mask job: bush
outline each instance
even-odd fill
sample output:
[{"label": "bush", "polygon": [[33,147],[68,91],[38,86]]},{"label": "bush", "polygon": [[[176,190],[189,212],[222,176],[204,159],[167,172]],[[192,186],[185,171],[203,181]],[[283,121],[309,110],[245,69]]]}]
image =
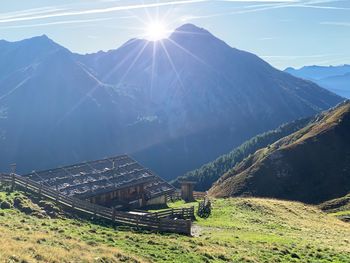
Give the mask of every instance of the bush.
[{"label": "bush", "polygon": [[8,209],[12,208],[12,205],[7,201],[2,201],[0,205],[0,208],[3,209]]},{"label": "bush", "polygon": [[211,204],[210,200],[206,198],[205,200],[200,203],[198,208],[197,215],[202,218],[208,218],[210,216],[211,212]]}]

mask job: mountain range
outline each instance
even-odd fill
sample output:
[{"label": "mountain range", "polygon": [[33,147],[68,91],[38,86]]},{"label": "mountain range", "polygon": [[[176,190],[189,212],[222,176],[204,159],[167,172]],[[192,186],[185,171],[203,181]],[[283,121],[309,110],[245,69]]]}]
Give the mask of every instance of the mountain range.
[{"label": "mountain range", "polygon": [[274,128],[283,123],[315,114],[341,102],[342,98],[312,83],[278,70],[253,54],[233,48],[204,29],[186,23],[174,31],[169,38],[156,42],[133,38],[115,50],[84,55],[73,53],[44,35],[16,42],[0,41],[0,169],[6,171],[11,163],[17,163],[17,171],[21,173],[124,153],[130,154],[166,179],[171,179],[203,164],[230,150],[255,135]]},{"label": "mountain range", "polygon": [[248,157],[224,175],[213,185],[209,192],[213,197],[224,197],[240,195],[266,197],[301,201],[308,203],[319,203],[344,196],[350,192],[350,179],[349,175],[350,167],[350,102],[347,101],[332,109],[317,116],[315,120],[305,127],[294,133],[279,140],[273,144],[259,150]]},{"label": "mountain range", "polygon": [[319,85],[337,94],[346,98],[350,98],[350,65],[343,65],[339,66],[306,66],[299,69],[289,68],[285,69],[285,71],[297,77],[298,77],[313,81]]}]

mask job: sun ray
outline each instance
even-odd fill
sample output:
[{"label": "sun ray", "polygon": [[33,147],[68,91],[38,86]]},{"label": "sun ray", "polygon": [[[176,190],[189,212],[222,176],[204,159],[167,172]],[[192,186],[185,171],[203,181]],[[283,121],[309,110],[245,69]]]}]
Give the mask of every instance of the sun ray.
[{"label": "sun ray", "polygon": [[[99,81],[99,82],[84,95],[71,109],[66,112],[60,120],[58,120],[56,124],[57,126],[61,123],[71,114],[76,110],[85,102],[88,97],[92,97],[93,93],[97,90],[97,88],[101,87],[102,82]],[[145,43],[134,59],[129,67],[120,80],[118,84],[123,81],[131,69],[135,64],[139,57],[140,56],[147,45],[147,43]],[[129,55],[125,60],[124,58],[124,62],[131,56]],[[110,76],[112,73],[111,71],[108,75]],[[115,71],[115,68],[112,70]],[[103,78],[105,80],[106,78],[107,77]],[[117,64],[120,65],[120,64],[121,63]],[[85,70],[87,69],[82,69]]]},{"label": "sun ray", "polygon": [[[174,64],[172,59],[169,54],[169,53],[166,48],[163,42],[161,40],[160,43],[167,57],[172,68],[173,69],[178,82],[179,82],[180,86],[182,90],[182,92],[185,92],[185,89],[183,83],[177,70]],[[175,96],[178,91],[177,89],[175,92]]]},{"label": "sun ray", "polygon": [[203,64],[208,67],[213,68],[212,66],[211,66],[207,63],[201,59],[185,48],[179,44],[175,41],[174,41],[170,38],[166,39],[169,41],[177,47],[179,48],[186,53],[195,59],[199,62]]}]

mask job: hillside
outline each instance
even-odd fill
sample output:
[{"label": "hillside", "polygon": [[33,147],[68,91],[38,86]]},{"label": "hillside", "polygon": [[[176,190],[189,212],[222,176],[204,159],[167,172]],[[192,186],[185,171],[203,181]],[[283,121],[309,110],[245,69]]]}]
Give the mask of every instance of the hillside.
[{"label": "hillside", "polygon": [[251,154],[255,153],[258,149],[263,148],[288,135],[306,126],[311,120],[311,118],[305,118],[282,125],[278,128],[253,137],[227,154],[225,154],[195,170],[188,172],[184,175],[177,178],[171,183],[175,186],[179,188],[180,184],[179,181],[192,181],[197,183],[194,186],[195,190],[200,191],[208,191],[212,184],[216,181],[224,174],[231,169],[238,163]]},{"label": "hillside", "polygon": [[306,66],[299,69],[289,68],[285,69],[285,72],[292,74],[294,76],[313,81],[319,85],[337,94],[346,98],[350,98],[350,65],[343,65],[339,66]]},{"label": "hillside", "polygon": [[210,190],[211,196],[222,197],[244,195],[279,198],[280,199],[297,200],[310,203],[318,203],[346,195],[350,190],[350,178],[349,174],[350,168],[350,103],[348,101],[334,108],[319,115],[315,121],[304,128],[278,141],[266,148],[261,149],[246,159],[219,179]]},{"label": "hillside", "polygon": [[329,200],[325,202],[320,204],[319,207],[322,210],[346,222],[350,222],[350,194],[345,195],[347,196],[340,197],[335,199]]},{"label": "hillside", "polygon": [[8,172],[10,164],[17,163],[17,172],[23,173],[126,153],[130,154],[166,179],[173,179],[231,150],[255,135],[275,128],[282,124],[296,119],[313,115],[339,103],[343,99],[314,84],[292,76],[274,68],[254,54],[233,48],[207,31],[188,23],[178,28],[166,39],[161,42],[152,42],[142,39],[132,39],[117,49],[85,55],[75,54],[45,36],[14,42],[0,42],[0,169]]},{"label": "hillside", "polygon": [[113,228],[74,217],[62,213],[57,217],[49,217],[44,210],[42,203],[27,198],[18,192],[10,194],[0,192],[1,203],[5,200],[11,204],[17,199],[23,204],[20,208],[0,209],[0,231],[1,245],[0,262],[7,262],[113,262],[255,262],[348,262],[350,258],[350,225],[322,212],[315,207],[306,205],[300,203],[265,199],[246,198],[230,199],[213,199],[213,215],[206,220],[200,219],[196,222],[194,230],[194,237],[181,236],[173,234],[162,234],[132,231],[124,227]]}]

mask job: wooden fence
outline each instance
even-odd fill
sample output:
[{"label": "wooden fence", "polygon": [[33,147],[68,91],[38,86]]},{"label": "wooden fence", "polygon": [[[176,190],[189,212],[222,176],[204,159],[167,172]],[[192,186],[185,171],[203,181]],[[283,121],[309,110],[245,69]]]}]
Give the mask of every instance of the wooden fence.
[{"label": "wooden fence", "polygon": [[190,219],[190,220],[194,219],[194,206],[187,208],[174,208],[163,210],[157,212],[151,213],[149,215],[156,218],[173,218]]},{"label": "wooden fence", "polygon": [[[125,225],[141,229],[159,232],[169,232],[190,235],[191,233],[191,219],[182,220],[184,219],[173,220],[159,215],[149,214],[142,215],[119,211],[109,208],[101,206],[82,200],[64,195],[57,191],[29,179],[14,174],[8,175],[0,174],[0,181],[11,184],[12,190],[17,186],[25,190],[25,192],[30,191],[38,194],[42,198],[50,199],[63,206],[88,215],[93,215],[94,217],[104,219],[118,224]],[[194,208],[191,210],[186,208],[185,217],[183,218],[190,218],[187,213],[192,213],[192,217],[194,217]]]},{"label": "wooden fence", "polygon": [[[167,196],[167,201],[170,202],[174,202],[180,200],[182,200],[181,194],[181,190],[177,189],[176,191],[171,194],[172,195]],[[193,194],[194,199],[197,200],[204,200],[206,196],[206,192],[204,192],[194,191]]]},{"label": "wooden fence", "polygon": [[194,191],[193,193],[193,197],[197,200],[205,199],[206,195],[207,196],[206,192],[204,192]]}]

